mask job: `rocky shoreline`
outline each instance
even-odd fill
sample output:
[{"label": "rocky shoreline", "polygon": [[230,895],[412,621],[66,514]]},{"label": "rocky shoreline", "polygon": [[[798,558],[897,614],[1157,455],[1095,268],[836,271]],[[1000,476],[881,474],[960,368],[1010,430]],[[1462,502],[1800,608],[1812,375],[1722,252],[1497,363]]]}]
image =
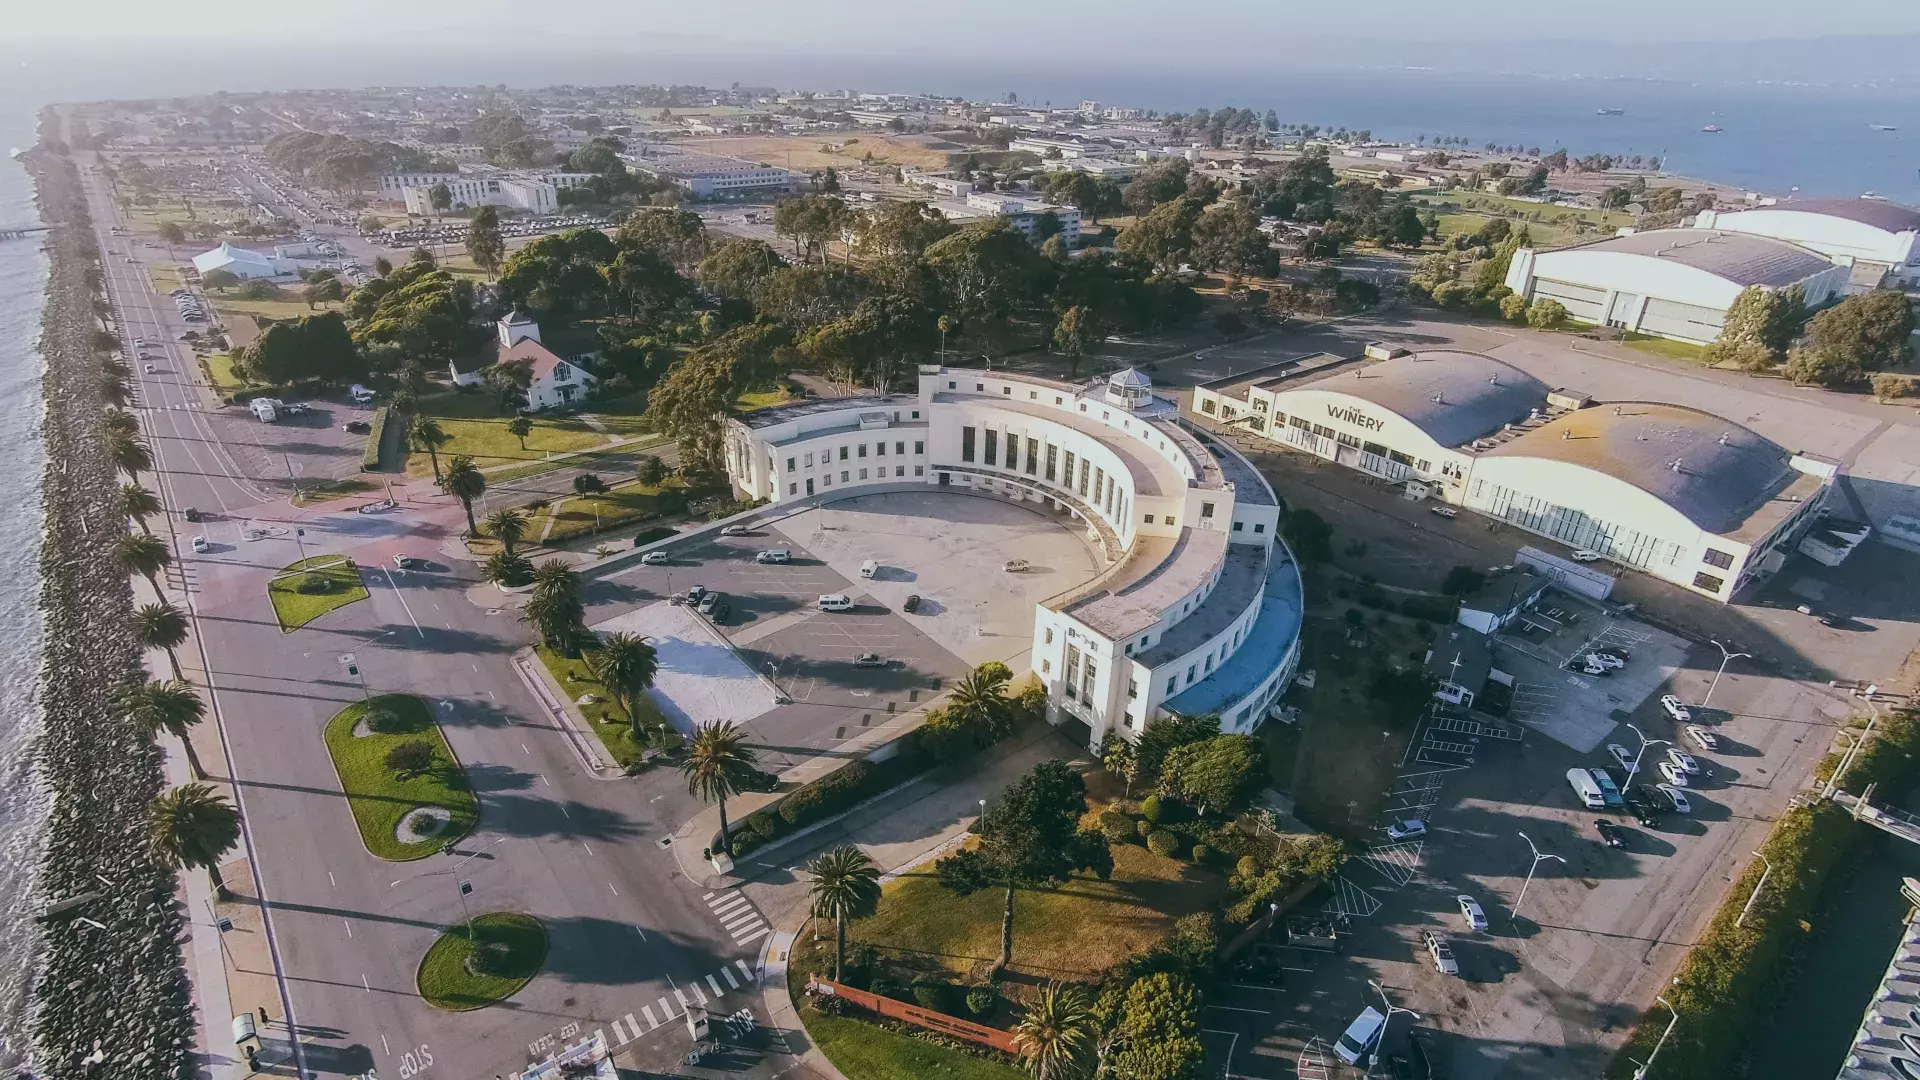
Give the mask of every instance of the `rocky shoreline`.
[{"label": "rocky shoreline", "polygon": [[[194,1075],[192,1001],[180,954],[183,925],[172,872],[155,860],[148,841],[149,805],[165,785],[160,750],[133,732],[111,704],[115,686],[143,677],[140,653],[130,633],[133,594],[112,553],[113,539],[127,530],[114,466],[105,448],[103,367],[91,341],[105,307],[100,256],[76,166],[59,147],[45,144],[22,158],[34,179],[42,221],[63,223],[48,239],[49,270],[40,346],[45,365],[42,596],[45,629],[40,694],[45,719],[34,757],[51,802],[35,893],[43,906],[93,891],[105,895],[42,927],[28,1023],[35,1074],[56,1080],[109,1077],[137,1080],[183,1080]],[[43,141],[54,130],[43,115]]]}]

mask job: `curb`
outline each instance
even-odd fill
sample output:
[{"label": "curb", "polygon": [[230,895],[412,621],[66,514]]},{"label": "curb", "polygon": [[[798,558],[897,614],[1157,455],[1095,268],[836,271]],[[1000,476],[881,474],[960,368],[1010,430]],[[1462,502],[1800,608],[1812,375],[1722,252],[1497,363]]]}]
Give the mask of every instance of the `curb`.
[{"label": "curb", "polygon": [[760,959],[763,1001],[770,1025],[776,1029],[787,1051],[796,1061],[788,1068],[825,1080],[847,1080],[812,1040],[798,1014],[798,1005],[792,998],[787,985],[788,961],[793,943],[804,930],[807,919],[804,915],[791,928],[781,927],[768,937]]},{"label": "curb", "polygon": [[598,739],[591,731],[583,730],[564,694],[556,696],[551,678],[529,647],[514,652],[511,661],[514,670],[565,736],[568,743],[591,777],[603,780],[623,779],[626,773],[617,763],[606,760]]}]

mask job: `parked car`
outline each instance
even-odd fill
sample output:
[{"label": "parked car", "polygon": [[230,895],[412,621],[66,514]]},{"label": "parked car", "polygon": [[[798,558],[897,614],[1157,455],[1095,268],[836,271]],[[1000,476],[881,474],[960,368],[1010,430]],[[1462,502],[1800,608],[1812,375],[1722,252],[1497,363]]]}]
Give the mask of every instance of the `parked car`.
[{"label": "parked car", "polygon": [[1475,931],[1485,931],[1489,925],[1487,918],[1483,909],[1476,898],[1468,894],[1459,894],[1456,898],[1462,916],[1469,928]]},{"label": "parked car", "polygon": [[1424,837],[1427,833],[1427,827],[1425,822],[1419,819],[1395,820],[1386,829],[1387,836],[1391,840],[1397,841]]},{"label": "parked car", "polygon": [[1628,809],[1641,826],[1654,829],[1659,823],[1658,813],[1659,806],[1644,785],[1635,785],[1622,794]]},{"label": "parked car", "polygon": [[714,606],[708,616],[711,621],[717,625],[724,624],[730,614],[730,604],[723,601]]},{"label": "parked car", "polygon": [[210,551],[211,547],[210,543],[205,536],[196,536],[192,538],[191,544],[192,550],[196,553],[206,553]]},{"label": "parked car", "polygon": [[1614,758],[1622,768],[1632,769],[1635,755],[1623,745],[1615,743],[1607,745],[1606,749]]},{"label": "parked car", "polygon": [[854,667],[871,668],[885,666],[886,661],[876,653],[866,652],[858,655],[854,661]]},{"label": "parked car", "polygon": [[1435,506],[1430,508],[1430,512],[1437,516],[1449,519],[1458,517],[1458,512],[1455,508],[1448,506]]},{"label": "parked car", "polygon": [[1003,571],[1009,573],[1019,573],[1026,572],[1030,567],[1028,560],[1022,559],[1013,559],[1006,561],[1003,565]]},{"label": "parked car", "polygon": [[905,600],[902,607],[902,611],[906,613],[911,613],[916,612],[921,603],[922,598],[917,594],[911,594]]},{"label": "parked car", "polygon": [[755,554],[756,563],[769,564],[783,564],[791,562],[791,553],[789,549],[783,548],[761,550]]},{"label": "parked car", "polygon": [[1596,650],[1587,653],[1584,658],[1590,662],[1611,670],[1617,670],[1625,667],[1625,661],[1621,658],[1610,653]]},{"label": "parked car", "polygon": [[710,616],[724,595],[717,591],[705,591],[697,603],[697,609],[701,614]]},{"label": "parked car", "polygon": [[1610,670],[1595,660],[1582,656],[1569,662],[1568,667],[1585,675],[1596,677],[1603,677],[1610,674]]},{"label": "parked car", "polygon": [[1353,1065],[1371,1054],[1377,1046],[1386,1026],[1386,1017],[1370,1006],[1365,1008],[1334,1043],[1334,1053],[1345,1063]]},{"label": "parked car", "polygon": [[156,373],[157,369],[155,364],[148,363],[143,366],[144,373],[151,374]]},{"label": "parked car", "polygon": [[368,434],[371,430],[371,426],[367,421],[354,420],[343,423],[343,430],[349,433],[360,434]]},{"label": "parked car", "polygon": [[701,598],[707,591],[704,585],[695,584],[688,588],[685,595],[685,603],[697,604]]},{"label": "parked car", "polygon": [[422,560],[403,554],[394,554],[391,559],[395,567],[404,570],[414,568],[423,565]]},{"label": "parked car", "polygon": [[1584,549],[1574,551],[1568,557],[1574,561],[1584,563],[1598,561],[1604,557],[1600,552]]},{"label": "parked car", "polygon": [[1621,848],[1625,846],[1626,840],[1626,835],[1624,831],[1609,819],[1602,818],[1596,820],[1596,828],[1604,844],[1612,848]]},{"label": "parked car", "polygon": [[1843,628],[1849,625],[1849,620],[1845,617],[1830,612],[1821,614],[1818,619],[1821,625],[1831,628]]},{"label": "parked car", "polygon": [[183,516],[186,521],[196,523],[203,520],[204,515],[194,507],[187,507],[183,512]]},{"label": "parked car", "polygon": [[1425,946],[1437,970],[1442,974],[1453,976],[1459,974],[1459,966],[1450,945],[1444,937],[1432,930],[1425,930],[1422,935]]},{"label": "parked car", "polygon": [[1410,1040],[1416,1061],[1424,1071],[1423,1075],[1429,1080],[1449,1080],[1446,1060],[1439,1051],[1436,1041],[1431,1033],[1422,1029],[1415,1029],[1410,1034]]},{"label": "parked car", "polygon": [[1661,760],[1657,768],[1668,784],[1676,788],[1683,788],[1688,787],[1687,772],[1671,760]]},{"label": "parked car", "polygon": [[1696,725],[1688,725],[1683,729],[1686,738],[1704,751],[1716,751],[1718,747],[1718,736]]},{"label": "parked car", "polygon": [[1690,723],[1692,719],[1690,709],[1676,696],[1670,694],[1662,696],[1659,700],[1660,708],[1675,722],[1681,724]]},{"label": "parked car", "polygon": [[726,537],[733,537],[750,535],[750,531],[747,526],[735,524],[723,527],[720,531],[720,535]]},{"label": "parked car", "polygon": [[645,553],[640,560],[643,565],[661,565],[670,561],[670,554],[663,550],[656,550]]},{"label": "parked car", "polygon": [[1679,813],[1690,814],[1691,810],[1690,801],[1684,792],[1677,786],[1669,784],[1661,784],[1657,788],[1666,798],[1672,809]]},{"label": "parked car", "polygon": [[1698,761],[1689,754],[1677,747],[1670,747],[1667,752],[1667,759],[1689,776],[1698,775],[1701,771]]}]

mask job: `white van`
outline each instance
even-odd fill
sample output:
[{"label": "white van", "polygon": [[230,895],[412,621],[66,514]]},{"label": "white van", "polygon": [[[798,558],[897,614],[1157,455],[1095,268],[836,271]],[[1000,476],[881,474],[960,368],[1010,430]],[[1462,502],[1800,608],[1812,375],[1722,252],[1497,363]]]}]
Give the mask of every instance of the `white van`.
[{"label": "white van", "polygon": [[1385,1016],[1375,1009],[1369,1006],[1354,1020],[1336,1042],[1334,1049],[1337,1056],[1344,1062],[1351,1065],[1356,1064],[1373,1050],[1379,1042],[1385,1027]]},{"label": "white van", "polygon": [[1587,809],[1605,809],[1606,803],[1603,792],[1589,770],[1582,768],[1572,768],[1567,771],[1566,778]]},{"label": "white van", "polygon": [[759,551],[755,556],[756,562],[764,564],[775,563],[783,564],[790,562],[791,556],[790,550],[785,548],[776,548]]},{"label": "white van", "polygon": [[875,560],[869,559],[863,562],[859,569],[860,576],[865,579],[872,579],[876,577],[879,567]]},{"label": "white van", "polygon": [[827,612],[844,612],[852,609],[854,605],[851,597],[845,594],[821,594],[818,599],[817,603],[820,610]]},{"label": "white van", "polygon": [[375,396],[373,391],[361,384],[356,383],[351,386],[349,391],[350,395],[355,402],[364,404],[372,401]]}]

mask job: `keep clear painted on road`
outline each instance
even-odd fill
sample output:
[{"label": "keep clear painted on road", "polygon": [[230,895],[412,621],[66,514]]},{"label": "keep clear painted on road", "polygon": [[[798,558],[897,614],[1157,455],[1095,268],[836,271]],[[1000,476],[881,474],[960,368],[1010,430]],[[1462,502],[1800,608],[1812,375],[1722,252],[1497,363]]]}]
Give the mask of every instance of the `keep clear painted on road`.
[{"label": "keep clear painted on road", "polygon": [[[435,1062],[428,1044],[423,1043],[417,1047],[398,1054],[397,1077],[401,1080],[408,1080],[421,1074]],[[348,1077],[347,1080],[383,1080],[376,1070],[370,1070],[366,1073]]]}]

